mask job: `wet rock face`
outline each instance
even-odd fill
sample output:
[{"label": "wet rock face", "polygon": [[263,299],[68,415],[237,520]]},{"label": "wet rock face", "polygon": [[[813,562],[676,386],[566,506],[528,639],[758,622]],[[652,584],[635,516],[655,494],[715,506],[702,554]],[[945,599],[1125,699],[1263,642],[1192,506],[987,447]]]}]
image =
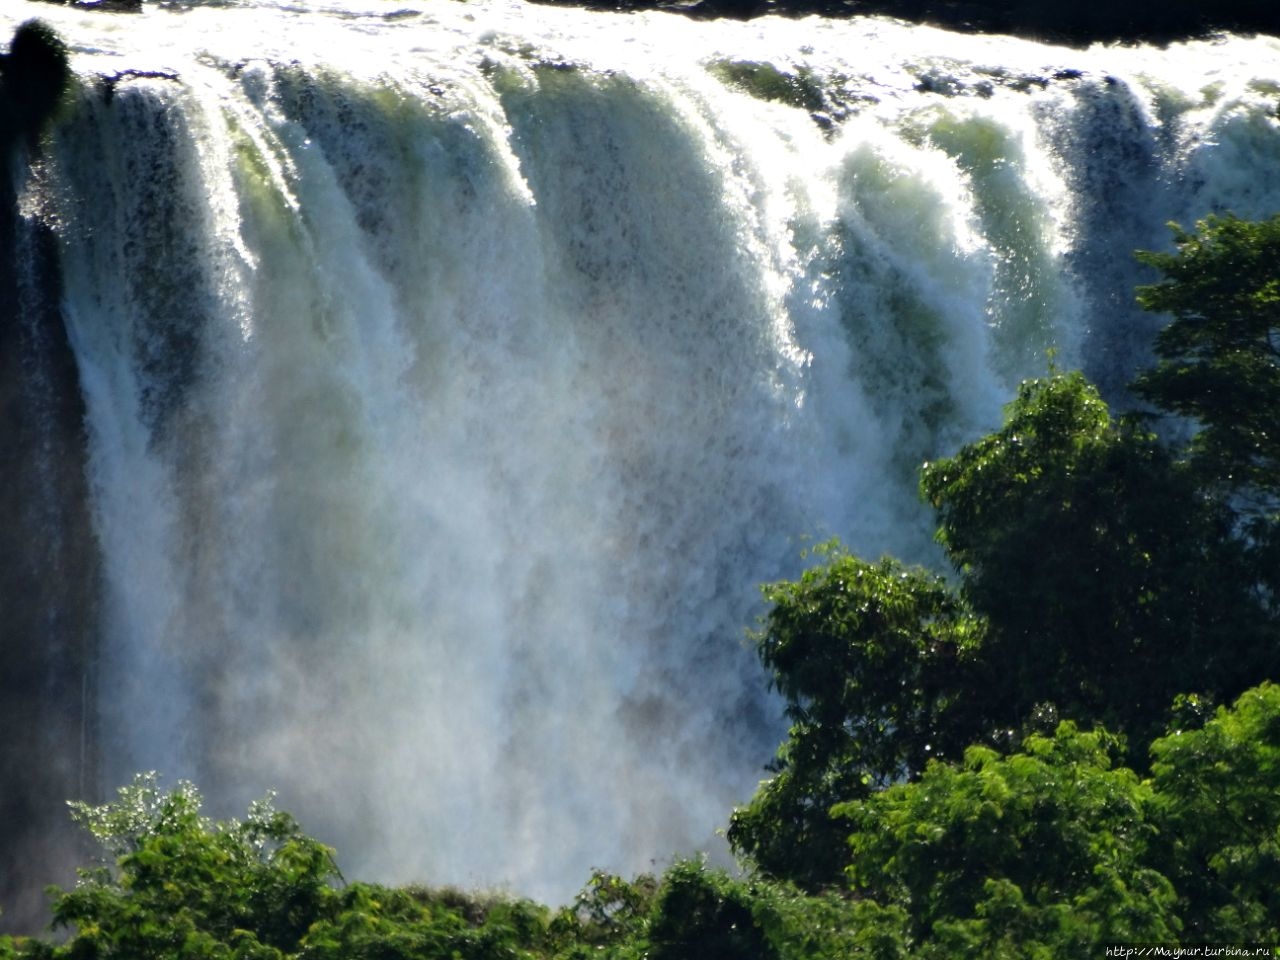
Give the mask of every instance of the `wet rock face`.
[{"label": "wet rock face", "polygon": [[[32,933],[47,922],[47,905],[40,891],[47,883],[68,879],[79,852],[63,801],[90,793],[95,781],[91,756],[91,677],[98,588],[96,550],[88,513],[83,405],[77,371],[62,315],[57,247],[52,229],[20,204],[21,178],[0,177],[0,478],[0,619],[0,725],[6,744],[0,756],[0,843],[7,860],[0,877],[0,927]],[[35,21],[20,26],[0,64],[0,150],[6,169],[31,171],[40,130],[57,107],[69,79],[65,50],[53,31]]]},{"label": "wet rock face", "polygon": [[[6,479],[0,500],[0,592],[4,630],[0,640],[0,725],[7,743],[0,756],[0,848],[5,849],[9,867],[0,877],[1,926],[28,931],[43,923],[47,906],[31,893],[62,877],[52,848],[65,847],[71,864],[72,833],[63,803],[69,798],[89,796],[94,788],[91,725],[93,652],[98,590],[97,554],[89,516],[82,406],[76,369],[51,289],[56,287],[52,240],[46,229],[22,222],[15,214],[12,192],[7,191],[0,241],[3,287],[0,291],[0,474]],[[25,273],[44,289],[40,308],[14,279]]]},{"label": "wet rock face", "polygon": [[12,190],[5,188],[0,223],[0,457],[0,475],[6,478],[0,500],[0,581],[4,627],[0,642],[0,723],[7,744],[0,755],[0,844],[9,862],[0,884],[1,923],[11,929],[36,929],[47,907],[33,892],[62,877],[52,848],[66,847],[68,864],[73,841],[63,801],[87,794],[94,786],[90,753],[91,671],[97,600],[96,550],[88,516],[83,409],[76,370],[58,308],[54,246],[48,229],[20,218]]}]

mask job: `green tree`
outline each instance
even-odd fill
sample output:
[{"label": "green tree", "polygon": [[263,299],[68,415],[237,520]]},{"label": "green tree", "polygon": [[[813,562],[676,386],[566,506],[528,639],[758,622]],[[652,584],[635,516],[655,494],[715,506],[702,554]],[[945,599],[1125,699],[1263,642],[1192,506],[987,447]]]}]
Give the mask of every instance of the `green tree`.
[{"label": "green tree", "polygon": [[296,821],[266,800],[253,804],[245,820],[214,821],[202,815],[199,790],[185,781],[163,791],[155,774],[146,774],[119,790],[117,800],[100,806],[73,803],[73,816],[99,840],[107,859],[101,865],[80,871],[80,882],[70,891],[55,891],[54,922],[74,931],[63,946],[39,945],[21,956],[54,960],[205,960],[531,960],[583,942],[581,922],[553,931],[550,909],[526,900],[413,887],[394,889],[363,882],[336,887],[341,878],[329,848],[302,833]]},{"label": "green tree", "polygon": [[56,893],[53,911],[55,925],[75,928],[66,948],[67,956],[141,960],[180,957],[235,957],[271,960],[295,948],[312,923],[331,906],[336,872],[331,850],[303,833],[290,815],[274,809],[268,799],[253,804],[245,821],[215,822],[201,815],[201,794],[186,781],[165,792],[154,774],[147,774],[119,790],[117,800],[101,806],[73,803],[73,816],[97,838],[109,858],[105,865],[81,871],[80,881],[74,889]]},{"label": "green tree", "polygon": [[571,907],[563,909],[552,925],[552,932],[561,936],[564,942],[572,946],[572,952],[565,956],[601,957],[603,951],[621,950],[623,955],[630,957],[629,949],[634,947],[637,956],[641,951],[637,944],[642,943],[659,885],[658,879],[647,873],[629,881],[620,876],[601,870],[594,870],[588,883],[575,899]]},{"label": "green tree", "polygon": [[1021,751],[1005,756],[985,747],[970,747],[962,764],[932,763],[920,779],[835,808],[851,830],[849,877],[856,894],[909,910],[916,940],[931,947],[923,955],[956,956],[1061,957],[1090,955],[1105,941],[1173,941],[1178,933],[1175,892],[1168,879],[1146,865],[1143,858],[1155,832],[1145,816],[1152,788],[1129,769],[1112,765],[1121,752],[1118,739],[1103,731],[1085,732],[1064,721],[1052,736],[1031,735]]},{"label": "green tree", "polygon": [[970,743],[1009,749],[1029,732],[1050,733],[1061,719],[1102,724],[1125,735],[1131,763],[1144,770],[1148,745],[1163,732],[1176,696],[1186,694],[1183,704],[1226,702],[1280,669],[1276,622],[1260,583],[1254,547],[1240,539],[1231,505],[1206,494],[1188,468],[1137,419],[1114,419],[1094,387],[1078,374],[1057,374],[1022,384],[1001,429],[922,469],[922,492],[937,511],[940,541],[958,574],[958,586],[887,559],[872,565],[831,545],[818,553],[822,561],[798,580],[765,586],[770,608],[755,636],[760,656],[786,701],[791,727],[768,780],[731,819],[728,836],[735,849],[769,876],[789,879],[811,890],[838,883],[846,858],[831,807],[918,776],[932,759],[957,760]]},{"label": "green tree", "polygon": [[1172,320],[1156,339],[1155,350],[1160,362],[1135,379],[1134,392],[1166,412],[1192,419],[1197,428],[1186,449],[1187,462],[1206,491],[1239,512],[1239,531],[1254,567],[1253,578],[1273,608],[1280,593],[1280,214],[1263,221],[1245,221],[1234,216],[1206,217],[1191,234],[1172,224],[1176,249],[1173,253],[1141,252],[1139,258],[1162,273],[1162,281],[1138,289],[1138,302],[1149,311],[1171,314]]},{"label": "green tree", "polygon": [[786,882],[769,881],[760,877],[735,878],[696,859],[677,862],[663,875],[648,924],[648,934],[632,942],[638,953],[626,955],[663,960],[903,960],[910,955],[908,913],[899,905],[884,906],[869,900],[854,900],[832,890],[811,895]]},{"label": "green tree", "polygon": [[887,559],[874,564],[857,559],[832,543],[818,549],[825,562],[805,572],[798,581],[766,585],[762,590],[771,607],[754,638],[775,687],[785,696],[791,728],[773,766],[774,776],[763,784],[749,805],[734,812],[727,835],[732,845],[768,874],[789,879],[811,889],[839,882],[846,858],[843,846],[844,828],[828,815],[832,804],[863,795],[922,769],[929,758],[955,756],[979,731],[974,715],[978,700],[965,695],[981,687],[974,656],[981,643],[983,624],[941,578]]},{"label": "green tree", "polygon": [[1161,731],[1174,696],[1196,691],[1221,700],[1233,697],[1276,667],[1274,652],[1264,640],[1274,629],[1255,589],[1254,567],[1234,534],[1232,514],[1223,503],[1204,496],[1192,476],[1138,419],[1114,419],[1095,388],[1077,373],[1023,382],[1000,430],[964,447],[956,456],[923,466],[921,490],[938,515],[938,538],[961,577],[962,595],[990,621],[982,653],[996,687],[984,695],[1004,712],[997,722],[1019,730],[1033,714],[1103,723],[1126,734],[1137,758]]},{"label": "green tree", "polygon": [[417,887],[393,888],[367,883],[353,883],[337,894],[335,909],[316,921],[304,937],[297,955],[301,960],[528,960],[549,955],[557,939],[549,931],[549,909],[526,900],[463,893],[451,888],[436,890]]},{"label": "green tree", "polygon": [[1234,216],[1208,217],[1190,234],[1173,224],[1176,253],[1141,252],[1138,259],[1163,273],[1161,282],[1138,288],[1138,301],[1146,310],[1171,314],[1173,319],[1158,335],[1154,346],[1160,362],[1135,380],[1135,392],[1165,411],[1194,419],[1200,427],[1190,445],[1191,459],[1202,479],[1234,493],[1254,497],[1260,509],[1274,513],[1280,493],[1280,214],[1264,221],[1245,221]]},{"label": "green tree", "polygon": [[1280,686],[1268,683],[1244,693],[1229,709],[1222,708],[1200,729],[1175,729],[1153,745],[1152,783],[1154,788],[1151,820],[1159,829],[1153,860],[1177,887],[1188,941],[1280,943]]},{"label": "green tree", "polygon": [[649,956],[656,960],[778,960],[777,949],[766,936],[763,924],[757,914],[762,903],[747,884],[734,880],[722,871],[707,870],[700,861],[684,861],[674,865],[665,875],[657,898],[648,936]]}]

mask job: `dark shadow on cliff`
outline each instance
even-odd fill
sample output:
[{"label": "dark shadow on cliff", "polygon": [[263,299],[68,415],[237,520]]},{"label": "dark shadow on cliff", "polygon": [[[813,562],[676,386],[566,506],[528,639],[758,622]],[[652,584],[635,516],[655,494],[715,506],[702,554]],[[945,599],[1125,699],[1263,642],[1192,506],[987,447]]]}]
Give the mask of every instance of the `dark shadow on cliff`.
[{"label": "dark shadow on cliff", "polygon": [[50,225],[20,201],[40,160],[41,138],[70,88],[71,76],[65,47],[50,27],[36,20],[20,25],[0,63],[0,160],[7,174],[0,178],[0,727],[4,739],[0,757],[0,929],[31,933],[47,924],[50,911],[42,890],[48,883],[68,880],[72,864],[83,860],[82,842],[68,818],[64,801],[92,793],[95,779],[92,752],[92,683],[99,563],[89,515],[83,402],[76,365],[64,323],[57,240]]}]

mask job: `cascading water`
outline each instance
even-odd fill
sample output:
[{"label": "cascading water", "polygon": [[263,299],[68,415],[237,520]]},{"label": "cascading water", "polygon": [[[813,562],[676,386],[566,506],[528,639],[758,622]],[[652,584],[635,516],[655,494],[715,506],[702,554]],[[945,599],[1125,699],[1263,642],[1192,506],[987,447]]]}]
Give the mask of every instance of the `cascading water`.
[{"label": "cascading water", "polygon": [[[732,805],[748,798],[782,730],[742,631],[758,611],[757,583],[797,573],[806,541],[838,534],[857,551],[935,561],[914,488],[917,465],[993,427],[1018,378],[1082,364],[1118,400],[1156,322],[1131,308],[1135,248],[1167,245],[1166,223],[1224,210],[1255,217],[1280,210],[1280,41],[1236,38],[1172,48],[1064,49],[875,20],[696,23],[659,13],[622,16],[493,2],[296,8],[246,0],[112,17],[37,4],[0,18],[6,28],[39,14],[69,42],[80,87],[37,159],[17,173],[13,222],[56,239],[39,308],[61,325],[75,362],[61,404],[83,405],[85,493],[97,553],[40,602],[91,619],[85,653],[42,663],[74,693],[101,792],[147,768],[197,780],[220,816],[274,787],[311,832],[336,845],[346,873],[382,880],[499,884],[552,901],[572,894],[594,864],[629,873],[680,852],[712,847]],[[15,741],[6,770],[52,754]],[[48,878],[17,863],[13,890]],[[20,243],[5,270],[37,269]],[[48,536],[65,520],[31,503]],[[10,644],[49,643],[45,625]]]}]

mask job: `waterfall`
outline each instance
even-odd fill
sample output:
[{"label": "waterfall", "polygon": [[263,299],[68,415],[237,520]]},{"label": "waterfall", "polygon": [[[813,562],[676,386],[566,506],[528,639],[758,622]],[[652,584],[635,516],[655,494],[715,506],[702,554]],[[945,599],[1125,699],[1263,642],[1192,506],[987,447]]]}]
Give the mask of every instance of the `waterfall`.
[{"label": "waterfall", "polygon": [[[135,17],[28,4],[66,39],[80,83],[38,156],[19,163],[7,218],[50,249],[9,242],[7,284],[43,270],[8,325],[45,315],[73,360],[59,392],[6,355],[6,391],[27,390],[29,419],[58,413],[73,481],[37,484],[23,515],[52,543],[80,510],[92,545],[75,570],[47,563],[39,602],[49,618],[83,622],[75,656],[34,656],[90,740],[92,789],[104,794],[142,769],[195,780],[222,817],[272,788],[310,832],[335,846],[348,877],[498,886],[553,901],[569,898],[596,865],[629,874],[697,849],[725,855],[716,831],[752,792],[784,728],[744,633],[760,610],[758,583],[797,574],[806,545],[837,535],[858,552],[936,564],[929,519],[914,494],[917,466],[992,428],[1020,378],[1081,366],[1119,403],[1159,321],[1133,308],[1134,249],[1168,247],[1166,224],[1229,209],[1247,218],[1280,210],[1280,40],[1229,38],[1171,47],[1068,49],[870,19],[693,23],[665,13],[614,15],[486,0],[308,5],[236,0],[151,6]],[[80,763],[70,733],[56,750],[12,738],[6,766]],[[53,644],[45,622],[8,638],[19,652]]]}]

